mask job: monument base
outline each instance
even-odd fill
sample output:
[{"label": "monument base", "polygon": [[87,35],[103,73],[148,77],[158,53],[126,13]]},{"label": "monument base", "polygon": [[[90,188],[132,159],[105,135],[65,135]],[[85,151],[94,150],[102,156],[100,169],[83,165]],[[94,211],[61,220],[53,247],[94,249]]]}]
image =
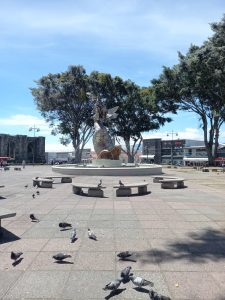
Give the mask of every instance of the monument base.
[{"label": "monument base", "polygon": [[109,167],[121,167],[122,165],[121,161],[119,160],[102,159],[101,159],[96,159],[92,161],[92,166],[95,167],[102,167],[100,168]]}]

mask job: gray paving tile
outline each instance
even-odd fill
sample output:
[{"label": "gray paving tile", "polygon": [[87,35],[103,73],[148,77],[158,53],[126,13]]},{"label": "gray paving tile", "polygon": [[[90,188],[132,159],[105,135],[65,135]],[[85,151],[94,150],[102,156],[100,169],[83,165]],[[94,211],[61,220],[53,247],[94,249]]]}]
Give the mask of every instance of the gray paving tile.
[{"label": "gray paving tile", "polygon": [[3,270],[5,271],[0,271],[0,283],[1,281],[0,290],[0,294],[1,300],[3,297],[6,293],[15,283],[18,279],[23,273],[22,271],[14,270],[9,271]]},{"label": "gray paving tile", "polygon": [[16,283],[12,288],[5,296],[3,299],[11,299],[20,298],[18,299],[27,298],[49,298],[62,299],[62,292],[69,275],[67,271],[57,271],[27,271]]}]

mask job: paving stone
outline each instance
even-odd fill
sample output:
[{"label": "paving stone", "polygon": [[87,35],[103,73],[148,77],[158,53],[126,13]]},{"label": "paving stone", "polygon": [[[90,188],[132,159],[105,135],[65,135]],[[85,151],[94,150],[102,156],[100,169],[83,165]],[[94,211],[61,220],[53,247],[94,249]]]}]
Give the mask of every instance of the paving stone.
[{"label": "paving stone", "polygon": [[75,270],[96,270],[113,271],[115,268],[115,252],[104,252],[98,251],[100,252],[96,252],[90,251],[92,252],[86,252],[80,251],[75,260],[74,266],[72,268]]},{"label": "paving stone", "polygon": [[15,283],[18,279],[21,274],[24,272],[16,270],[11,271],[13,270],[8,271],[4,270],[5,271],[0,271],[0,294],[1,300],[6,293]]},{"label": "paving stone", "polygon": [[40,251],[48,241],[48,239],[39,239],[29,238],[31,239],[22,238],[22,239],[14,241],[8,244],[7,251],[20,251],[24,252],[29,251]]},{"label": "paving stone", "polygon": [[18,299],[27,298],[49,298],[62,299],[62,292],[69,275],[69,273],[65,271],[57,271],[27,271],[16,283],[6,295],[4,299],[11,299],[20,298]]},{"label": "paving stone", "polygon": [[63,238],[53,238],[49,240],[47,244],[43,247],[42,251],[55,251],[59,252],[70,251],[76,251],[80,248],[81,242],[81,240],[78,236],[78,239],[73,243],[71,243],[70,237],[70,233],[67,239]]},{"label": "paving stone", "polygon": [[224,296],[224,290],[221,290],[221,286],[217,284],[211,275],[204,272],[164,272],[163,274],[169,288],[171,292],[173,299],[211,299],[216,300],[220,299],[222,300]]}]

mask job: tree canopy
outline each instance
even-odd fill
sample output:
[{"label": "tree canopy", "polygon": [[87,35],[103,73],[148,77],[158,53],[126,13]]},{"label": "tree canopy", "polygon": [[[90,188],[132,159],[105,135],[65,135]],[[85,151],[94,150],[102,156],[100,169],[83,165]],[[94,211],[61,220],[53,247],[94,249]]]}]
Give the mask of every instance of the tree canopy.
[{"label": "tree canopy", "polygon": [[186,55],[179,54],[179,63],[171,68],[164,67],[162,73],[158,79],[152,80],[153,88],[158,99],[165,100],[175,103],[179,109],[184,110],[191,111],[197,114],[204,133],[204,139],[210,165],[212,164],[217,153],[219,132],[225,118],[225,45],[225,18],[219,23],[213,23],[211,27],[215,34],[200,46],[191,45]]},{"label": "tree canopy", "polygon": [[32,88],[31,91],[38,109],[42,115],[50,124],[53,129],[53,134],[62,134],[61,142],[66,145],[71,141],[75,150],[75,161],[80,163],[81,157],[81,153],[83,148],[93,133],[93,122],[92,117],[93,103],[89,96],[88,98],[89,84],[88,77],[85,70],[82,66],[71,66],[66,72],[55,74],[49,74],[36,81],[37,85],[37,88]]}]

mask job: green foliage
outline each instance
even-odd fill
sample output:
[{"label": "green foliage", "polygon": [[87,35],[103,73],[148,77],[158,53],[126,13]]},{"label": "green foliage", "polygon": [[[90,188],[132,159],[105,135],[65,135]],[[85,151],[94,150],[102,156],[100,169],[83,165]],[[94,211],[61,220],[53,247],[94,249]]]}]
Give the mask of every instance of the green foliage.
[{"label": "green foliage", "polygon": [[65,136],[60,141],[65,145],[72,141],[75,151],[75,156],[77,156],[77,162],[79,162],[81,155],[81,150],[90,138],[93,131],[93,122],[92,117],[93,103],[87,95],[89,88],[88,76],[82,66],[71,66],[66,72],[44,76],[37,81],[37,88],[32,88],[31,91],[38,109],[42,115],[50,124],[53,129],[53,134],[61,134]]},{"label": "green foliage", "polygon": [[[225,119],[225,55],[225,18],[219,23],[214,23],[211,25],[214,35],[200,46],[191,45],[186,55],[179,54],[179,63],[171,68],[164,67],[163,71],[159,78],[152,80],[153,88],[158,99],[175,103],[179,109],[195,112],[199,117],[204,133],[204,139],[210,164],[212,164],[217,151],[218,146],[219,130]],[[213,146],[215,143],[215,153],[213,153]]]}]

